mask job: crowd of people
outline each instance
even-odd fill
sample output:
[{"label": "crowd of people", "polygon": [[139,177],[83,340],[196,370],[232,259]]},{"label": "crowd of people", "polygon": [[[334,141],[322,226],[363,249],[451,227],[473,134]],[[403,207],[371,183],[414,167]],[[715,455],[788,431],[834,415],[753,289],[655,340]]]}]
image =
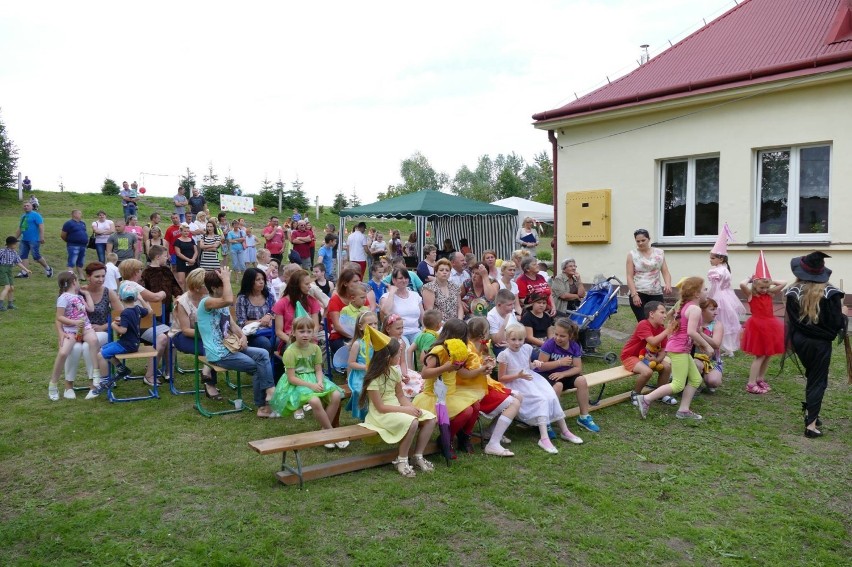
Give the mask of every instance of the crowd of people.
[{"label": "crowd of people", "polygon": [[[111,220],[100,210],[89,232],[80,210],[74,210],[59,234],[68,248],[68,270],[60,274],[56,316],[60,345],[49,384],[49,399],[60,400],[59,381],[65,373],[64,397],[71,399],[78,360],[83,357],[91,383],[88,399],[95,398],[130,371],[113,357],[153,342],[162,353],[170,342],[179,352],[202,354],[218,366],[251,374],[258,418],[303,417],[311,411],[322,428],[330,428],[341,403],[342,389],[325,376],[323,349],[345,369],[352,396],[345,410],[389,443],[401,442],[396,468],[405,476],[432,469],[421,450],[435,423],[436,389],[445,389],[450,431],[456,452],[471,452],[470,435],[480,414],[490,417],[485,454],[511,458],[506,429],[516,419],[538,429],[538,446],[547,453],[558,453],[554,440],[583,443],[566,424],[560,395],[574,390],[580,412],[575,424],[591,433],[602,431],[590,413],[589,388],[583,373],[581,330],[571,317],[588,293],[575,260],[566,258],[555,275],[533,255],[538,240],[526,221],[516,235],[521,247],[504,260],[492,249],[474,253],[465,241],[419,248],[415,233],[404,242],[396,229],[385,237],[361,221],[343,241],[329,224],[318,248],[313,226],[296,211],[283,224],[274,216],[256,235],[242,217],[230,221],[224,211],[213,217],[196,189],[188,200],[180,190],[168,226],[162,227],[159,213],[151,213],[145,226],[138,226],[136,202],[123,201],[126,218]],[[739,285],[752,313],[741,330],[742,304],[733,291],[724,232],[710,253],[708,277],[686,277],[673,286],[663,250],[652,247],[649,232],[639,229],[626,264],[628,296],[638,323],[620,355],[623,365],[637,375],[631,401],[644,419],[654,401],[677,406],[676,418],[701,420],[689,407],[698,390],[714,391],[722,385],[725,358],[740,349],[754,357],[746,389],[757,396],[771,391],[766,375],[769,358],[785,352],[785,326],[773,315],[772,298],[786,288],[788,341],[805,366],[808,384],[804,410],[807,437],[819,436],[819,411],[826,384],[831,340],[845,329],[840,290],[830,285],[822,252],[793,259],[794,284],[771,278],[762,252],[756,270]],[[19,230],[0,255],[4,308],[14,308],[11,268],[17,264],[20,277],[29,277],[28,252],[53,276],[37,245],[44,243],[44,223],[26,202]],[[163,304],[162,323],[143,334],[139,323],[151,309],[151,301]],[[205,368],[202,382],[207,397],[221,401],[215,373]],[[146,370],[146,383],[162,379],[152,361]],[[679,290],[677,304],[668,310],[664,303],[673,287]],[[109,311],[122,313],[111,322],[113,341],[108,342]],[[86,249],[95,249],[99,260],[85,263]],[[407,458],[419,428],[413,467]],[[656,388],[642,394],[656,372]]]}]

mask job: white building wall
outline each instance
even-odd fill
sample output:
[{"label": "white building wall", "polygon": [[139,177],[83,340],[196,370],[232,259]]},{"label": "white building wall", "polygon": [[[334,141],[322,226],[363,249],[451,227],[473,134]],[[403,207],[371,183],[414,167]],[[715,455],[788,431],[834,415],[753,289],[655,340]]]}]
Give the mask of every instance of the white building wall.
[{"label": "white building wall", "polygon": [[[829,229],[832,245],[769,245],[763,246],[772,275],[778,279],[791,279],[789,259],[819,248],[834,256],[827,264],[834,270],[832,282],[851,282],[846,287],[852,291],[852,111],[852,76],[847,75],[843,81],[760,93],[744,91],[740,100],[723,99],[731,93],[704,96],[704,104],[687,106],[682,101],[655,105],[656,112],[611,111],[608,119],[579,118],[555,128],[559,142],[558,171],[559,213],[558,258],[574,257],[585,280],[596,274],[617,275],[624,280],[626,255],[633,246],[633,231],[639,227],[649,230],[653,242],[660,231],[660,160],[705,154],[720,155],[720,224],[727,221],[738,242],[728,247],[735,282],[752,274],[761,245],[747,243],[755,240],[756,150],[777,146],[828,142],[832,144]],[[565,244],[565,192],[612,188],[612,244]],[[663,245],[674,283],[682,276],[706,274],[711,243],[704,245]]]}]

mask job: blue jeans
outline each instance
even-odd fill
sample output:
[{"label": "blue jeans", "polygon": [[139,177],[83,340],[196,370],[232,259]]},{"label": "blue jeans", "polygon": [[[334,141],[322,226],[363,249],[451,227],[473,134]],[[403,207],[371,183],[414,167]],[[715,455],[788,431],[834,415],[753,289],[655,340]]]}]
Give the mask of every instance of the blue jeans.
[{"label": "blue jeans", "polygon": [[245,271],[245,261],[244,263],[245,252],[244,250],[236,251],[232,249],[231,252],[231,258],[232,268],[234,271],[243,272]]},{"label": "blue jeans", "polygon": [[85,245],[78,245],[66,244],[67,249],[68,259],[67,265],[69,268],[78,267],[82,268],[84,266],[87,247]]},{"label": "blue jeans", "polygon": [[272,374],[269,355],[267,351],[249,346],[245,351],[229,353],[224,357],[215,362],[216,365],[227,369],[246,373],[253,376],[254,404],[259,408],[267,405],[266,398],[266,390],[275,386]]},{"label": "blue jeans", "polygon": [[38,240],[32,241],[21,240],[20,243],[19,254],[22,259],[26,260],[29,255],[31,249],[32,251],[32,255],[34,260],[38,261],[42,257],[40,253],[40,243]]},{"label": "blue jeans", "polygon": [[106,243],[95,243],[99,263],[105,263]]},{"label": "blue jeans", "polygon": [[[194,338],[187,337],[183,333],[179,333],[170,340],[173,347],[180,352],[187,354],[195,354],[195,342]],[[205,352],[203,343],[199,338],[198,345],[198,356],[204,356]],[[217,384],[216,372],[211,370],[211,379],[207,382],[213,385]]]},{"label": "blue jeans", "polygon": [[124,207],[124,214],[125,222],[129,216],[136,216],[137,214],[137,208],[135,204],[129,204],[125,206]]}]

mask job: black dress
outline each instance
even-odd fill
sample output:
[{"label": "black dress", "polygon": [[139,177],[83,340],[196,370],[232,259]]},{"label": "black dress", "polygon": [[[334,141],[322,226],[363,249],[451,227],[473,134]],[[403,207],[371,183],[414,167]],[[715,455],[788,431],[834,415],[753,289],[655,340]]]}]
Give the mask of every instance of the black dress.
[{"label": "black dress", "polygon": [[[179,238],[175,240],[175,248],[179,250],[184,257],[191,258],[195,255],[196,245],[193,240],[186,242]],[[197,262],[192,264],[187,264],[180,256],[176,256],[176,272],[189,273],[196,267]]]}]

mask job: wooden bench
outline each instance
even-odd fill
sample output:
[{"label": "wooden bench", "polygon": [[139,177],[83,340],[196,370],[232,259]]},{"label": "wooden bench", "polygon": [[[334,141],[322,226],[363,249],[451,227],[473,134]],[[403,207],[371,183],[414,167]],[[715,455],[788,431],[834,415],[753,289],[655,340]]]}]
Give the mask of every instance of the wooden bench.
[{"label": "wooden bench", "polygon": [[[325,430],[312,431],[249,442],[249,446],[261,455],[282,453],[282,462],[281,469],[276,475],[279,481],[286,485],[298,484],[301,489],[306,480],[322,478],[391,463],[398,455],[398,450],[394,448],[375,453],[352,455],[331,461],[302,467],[299,450],[345,441],[353,441],[379,436],[376,432],[356,424]],[[423,454],[431,454],[440,450],[436,441],[429,443]],[[286,461],[288,452],[292,452],[296,460],[295,467],[290,466]]]},{"label": "wooden bench", "polygon": [[[592,411],[614,405],[630,399],[630,391],[605,398],[601,398],[606,384],[613,381],[634,376],[633,372],[629,371],[623,366],[618,366],[584,375],[590,389],[596,386],[602,386],[596,399],[592,401],[590,396],[590,411]],[[566,418],[576,417],[580,415],[579,407],[575,407],[564,411]],[[570,389],[562,393],[576,392],[576,389]]]}]

